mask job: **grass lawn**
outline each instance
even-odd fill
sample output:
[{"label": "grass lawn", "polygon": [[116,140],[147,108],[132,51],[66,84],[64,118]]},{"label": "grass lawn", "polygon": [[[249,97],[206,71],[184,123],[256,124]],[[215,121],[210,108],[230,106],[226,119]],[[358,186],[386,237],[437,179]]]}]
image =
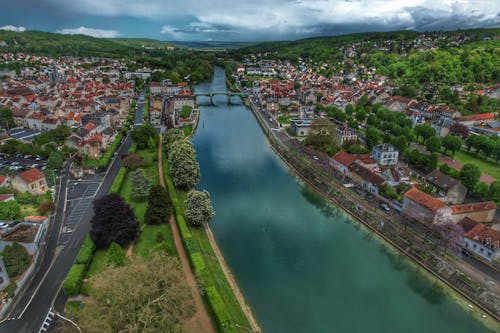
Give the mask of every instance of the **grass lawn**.
[{"label": "grass lawn", "polygon": [[144,228],[141,232],[137,240],[134,245],[133,254],[138,254],[146,258],[149,254],[151,249],[158,244],[157,239],[159,233],[163,234],[164,242],[168,243],[170,250],[171,248],[177,257],[172,233],[169,224],[164,224],[162,225],[149,225]]},{"label": "grass lawn", "polygon": [[94,255],[87,271],[87,272],[86,276],[89,277],[96,274],[105,269],[107,265],[106,260],[106,249],[98,249],[94,254]]},{"label": "grass lawn", "polygon": [[475,153],[471,153],[463,150],[455,153],[453,158],[457,161],[463,164],[470,163],[477,165],[483,173],[489,174],[490,176],[495,177],[498,181],[500,178],[500,166],[494,163],[494,161],[484,159],[475,155]]},{"label": "grass lawn", "polygon": [[297,117],[295,116],[279,116],[278,118],[278,122],[283,125],[290,125],[290,121],[289,120]]},{"label": "grass lawn", "polygon": [[22,217],[34,215],[39,215],[37,208],[33,205],[24,204],[20,206],[21,212]]},{"label": "grass lawn", "polygon": [[183,126],[184,136],[187,137],[191,134],[193,130],[193,126],[191,125],[185,125]]},{"label": "grass lawn", "polygon": [[82,163],[82,166],[87,167],[97,167],[99,164],[99,159],[94,159],[86,157],[85,157]]}]

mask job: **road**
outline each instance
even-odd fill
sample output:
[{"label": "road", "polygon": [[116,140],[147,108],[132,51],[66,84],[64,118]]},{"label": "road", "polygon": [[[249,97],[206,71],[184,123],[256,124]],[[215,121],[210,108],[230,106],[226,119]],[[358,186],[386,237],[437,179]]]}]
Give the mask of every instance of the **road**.
[{"label": "road", "polygon": [[[91,200],[106,194],[111,186],[121,166],[121,161],[119,157],[127,152],[131,144],[130,136],[128,134],[123,140],[122,144],[117,151],[118,158],[113,159],[106,173],[93,176],[88,179],[84,178],[82,182],[98,183],[98,186],[87,188],[81,194],[82,198],[78,202],[81,206],[69,209],[71,201],[67,201],[68,195],[68,183],[71,187],[71,181],[69,174],[69,163],[66,164],[61,174],[60,184],[55,217],[47,238],[47,247],[39,268],[25,288],[17,295],[8,315],[10,319],[0,324],[0,333],[28,333],[39,332],[46,319],[47,315],[54,305],[57,312],[62,312],[66,298],[60,290],[65,277],[73,263],[84,239],[90,230],[90,220],[93,215]],[[138,104],[135,123],[141,123],[143,114],[143,104]],[[69,228],[68,222],[72,222]],[[82,206],[81,202],[87,203]]]}]

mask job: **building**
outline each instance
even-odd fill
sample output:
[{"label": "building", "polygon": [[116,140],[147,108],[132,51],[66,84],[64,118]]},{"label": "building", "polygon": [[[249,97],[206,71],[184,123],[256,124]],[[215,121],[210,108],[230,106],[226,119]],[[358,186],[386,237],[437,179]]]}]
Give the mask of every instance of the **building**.
[{"label": "building", "polygon": [[11,182],[13,188],[21,192],[29,192],[35,195],[43,194],[47,192],[48,188],[44,174],[37,169],[33,168],[16,175]]},{"label": "building", "polygon": [[356,157],[348,152],[344,151],[338,151],[330,160],[330,164],[345,176],[350,177],[351,173],[350,174],[349,166],[352,164],[356,161]]},{"label": "building", "polygon": [[358,161],[357,161],[349,166],[349,170],[351,175],[352,181],[360,186],[365,190],[375,195],[378,195],[381,186],[382,186],[386,183],[385,179],[377,174],[371,170],[365,167]]},{"label": "building", "polygon": [[336,125],[335,139],[335,143],[339,146],[343,146],[344,143],[355,143],[358,141],[358,137],[356,132],[355,130],[350,128],[347,124],[343,123]]},{"label": "building", "polygon": [[441,171],[437,169],[429,173],[425,178],[426,183],[425,186],[431,191],[449,203],[455,204],[459,204],[463,202],[466,196],[467,190],[461,181],[455,179],[441,172]]},{"label": "building", "polygon": [[452,210],[452,218],[453,222],[457,223],[463,219],[468,218],[477,222],[492,222],[495,216],[497,206],[495,202],[491,201],[486,202],[477,202],[458,205],[454,205],[450,206]]},{"label": "building", "polygon": [[464,246],[475,255],[490,262],[496,260],[500,260],[500,232],[497,231],[473,220],[466,218],[459,222],[459,224],[463,229],[465,234],[464,239]]},{"label": "building", "polygon": [[383,143],[385,144],[380,144],[372,148],[372,156],[378,164],[383,166],[396,165],[398,161],[399,151],[392,145],[388,143]]},{"label": "building", "polygon": [[437,223],[441,223],[445,221],[449,221],[451,219],[452,209],[444,202],[414,187],[407,191],[404,196],[402,213],[407,216],[427,225],[431,225]]},{"label": "building", "polygon": [[313,120],[311,119],[291,119],[290,122],[290,129],[293,134],[297,136],[302,137],[308,136],[311,131],[311,127]]}]

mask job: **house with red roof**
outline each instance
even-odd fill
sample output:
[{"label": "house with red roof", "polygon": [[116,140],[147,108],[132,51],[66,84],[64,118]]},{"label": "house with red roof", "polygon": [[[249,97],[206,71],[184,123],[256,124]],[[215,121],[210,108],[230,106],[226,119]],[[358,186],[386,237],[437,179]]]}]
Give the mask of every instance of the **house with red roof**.
[{"label": "house with red roof", "polygon": [[464,239],[465,247],[473,253],[481,258],[491,262],[492,261],[500,259],[500,232],[497,231],[489,227],[470,219],[465,218],[458,223],[464,230],[465,235]]},{"label": "house with red roof", "polygon": [[11,187],[10,186],[9,181],[10,179],[11,178],[5,175],[0,175],[0,187],[5,188]]},{"label": "house with red roof", "polygon": [[37,169],[33,168],[16,175],[11,182],[13,188],[20,192],[29,192],[35,195],[43,194],[47,192],[48,188],[44,174]]},{"label": "house with red roof", "polygon": [[414,187],[404,194],[402,213],[407,216],[416,220],[424,224],[430,225],[450,220],[452,215],[452,209],[444,202]]},{"label": "house with red roof", "polygon": [[484,123],[493,122],[495,119],[495,114],[491,112],[490,113],[486,113],[470,115],[464,116],[457,118],[457,122],[465,126],[470,126],[479,125]]},{"label": "house with red roof", "polygon": [[457,223],[466,217],[473,220],[477,222],[492,222],[495,216],[496,211],[497,207],[495,201],[489,201],[485,202],[476,202],[464,204],[456,205],[451,205],[450,207],[452,210],[452,218],[453,222]]}]

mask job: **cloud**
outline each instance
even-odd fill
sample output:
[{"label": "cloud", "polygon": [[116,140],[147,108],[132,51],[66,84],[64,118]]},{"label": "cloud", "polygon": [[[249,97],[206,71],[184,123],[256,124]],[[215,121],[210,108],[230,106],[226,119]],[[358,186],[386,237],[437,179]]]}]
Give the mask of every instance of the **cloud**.
[{"label": "cloud", "polygon": [[434,29],[455,29],[462,24],[464,28],[485,27],[500,27],[500,0],[361,0],[226,0],[183,0],[181,7],[178,0],[95,0],[77,1],[68,6],[66,0],[23,0],[23,2],[42,4],[49,8],[60,8],[61,13],[91,17],[131,18],[144,19],[161,27],[162,34],[169,38],[193,38],[254,39],[299,38],[314,35],[359,32],[377,28],[382,30],[411,29],[423,31]]},{"label": "cloud", "polygon": [[26,28],[22,26],[5,25],[0,27],[0,30],[5,30],[18,32],[22,32],[26,31]]},{"label": "cloud", "polygon": [[86,35],[98,38],[113,38],[118,36],[119,32],[115,30],[109,30],[101,29],[89,28],[82,26],[78,27],[80,28],[70,28],[60,29],[56,31],[57,33],[66,34],[79,34]]}]

